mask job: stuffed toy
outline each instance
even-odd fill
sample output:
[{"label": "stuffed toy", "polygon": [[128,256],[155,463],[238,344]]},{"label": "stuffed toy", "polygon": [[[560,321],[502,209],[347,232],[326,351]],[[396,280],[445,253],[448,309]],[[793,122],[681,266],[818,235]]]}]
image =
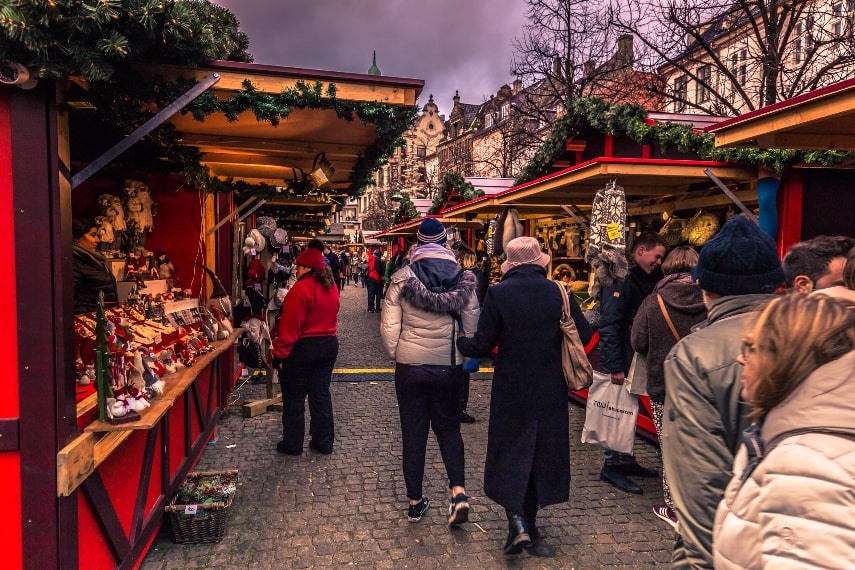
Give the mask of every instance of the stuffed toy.
[{"label": "stuffed toy", "polygon": [[166,253],[159,253],[157,260],[158,264],[157,268],[161,279],[170,280],[175,272],[175,267],[165,254]]},{"label": "stuffed toy", "polygon": [[719,228],[719,223],[718,219],[715,215],[699,210],[689,221],[684,228],[682,232],[682,238],[695,246],[702,246],[711,238],[716,234]]},{"label": "stuffed toy", "polygon": [[126,180],[124,190],[126,202],[125,208],[127,213],[127,219],[136,221],[138,231],[143,234],[150,232],[153,228],[153,217],[156,213],[157,204],[151,197],[148,186],[144,182],[133,180]]}]

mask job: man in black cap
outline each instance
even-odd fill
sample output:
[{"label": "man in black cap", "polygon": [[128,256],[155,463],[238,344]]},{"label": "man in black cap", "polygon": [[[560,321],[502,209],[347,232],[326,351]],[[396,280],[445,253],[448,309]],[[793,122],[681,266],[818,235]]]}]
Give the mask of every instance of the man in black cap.
[{"label": "man in black cap", "polygon": [[775,243],[753,223],[743,216],[733,216],[703,248],[693,274],[702,291],[708,311],[708,319],[672,349],[664,363],[666,389],[661,440],[664,465],[678,518],[678,535],[672,558],[672,568],[713,568],[712,535],[715,512],[732,475],[732,465],[743,431],[750,423],[745,417],[750,408],[740,400],[742,367],[736,360],[743,346],[743,333],[747,320],[773,297],[773,293],[784,284],[785,278]]}]

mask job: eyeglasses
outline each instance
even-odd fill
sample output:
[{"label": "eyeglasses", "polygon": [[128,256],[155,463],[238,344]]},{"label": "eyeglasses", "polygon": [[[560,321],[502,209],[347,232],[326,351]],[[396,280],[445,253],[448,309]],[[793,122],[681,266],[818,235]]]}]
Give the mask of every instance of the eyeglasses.
[{"label": "eyeglasses", "polygon": [[754,342],[746,339],[742,341],[741,351],[740,354],[743,360],[747,361],[752,356],[756,353],[756,348]]}]

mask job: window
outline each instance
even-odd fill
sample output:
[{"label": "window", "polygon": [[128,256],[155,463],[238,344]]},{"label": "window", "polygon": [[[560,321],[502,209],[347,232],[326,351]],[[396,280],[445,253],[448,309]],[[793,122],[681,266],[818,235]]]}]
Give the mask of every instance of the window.
[{"label": "window", "polygon": [[688,79],[685,75],[677,78],[674,83],[673,92],[673,97],[675,101],[675,112],[681,112],[686,110],[686,104],[688,85]]},{"label": "window", "polygon": [[745,63],[747,59],[747,50],[743,49],[740,53],[740,59],[741,63],[739,67],[739,71],[738,76],[740,85],[745,85],[747,80],[747,64]]},{"label": "window", "polygon": [[418,145],[416,148],[416,153],[417,157],[421,158],[425,158],[426,156],[426,146],[424,145]]},{"label": "window", "polygon": [[396,182],[399,178],[399,173],[398,166],[394,165],[390,167],[390,182]]},{"label": "window", "polygon": [[510,114],[510,103],[506,103],[502,105],[501,110],[501,118],[504,119],[508,118]]},{"label": "window", "polygon": [[377,185],[380,187],[384,186],[384,171],[385,170],[382,169],[378,170],[378,181]]},{"label": "window", "polygon": [[701,103],[708,102],[710,99],[710,91],[708,87],[710,84],[712,76],[710,64],[699,67],[697,73],[696,94],[696,102]]},{"label": "window", "polygon": [[803,27],[801,23],[797,23],[795,27],[795,35],[796,39],[794,43],[794,62],[797,64],[801,63],[803,57],[802,50],[803,44],[801,36],[802,36]]},{"label": "window", "polygon": [[485,114],[485,128],[489,128],[493,126],[493,114],[489,112]]}]

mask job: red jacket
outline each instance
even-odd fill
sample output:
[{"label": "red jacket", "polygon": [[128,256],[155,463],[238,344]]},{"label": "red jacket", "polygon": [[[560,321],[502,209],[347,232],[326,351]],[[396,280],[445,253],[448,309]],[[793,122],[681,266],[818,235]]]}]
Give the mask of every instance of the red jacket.
[{"label": "red jacket", "polygon": [[297,340],[301,338],[325,336],[336,336],[337,314],[340,307],[340,300],[337,288],[333,285],[328,291],[312,276],[303,276],[289,291],[285,297],[278,326],[278,336],[273,339],[272,353],[275,358],[287,358]]}]

